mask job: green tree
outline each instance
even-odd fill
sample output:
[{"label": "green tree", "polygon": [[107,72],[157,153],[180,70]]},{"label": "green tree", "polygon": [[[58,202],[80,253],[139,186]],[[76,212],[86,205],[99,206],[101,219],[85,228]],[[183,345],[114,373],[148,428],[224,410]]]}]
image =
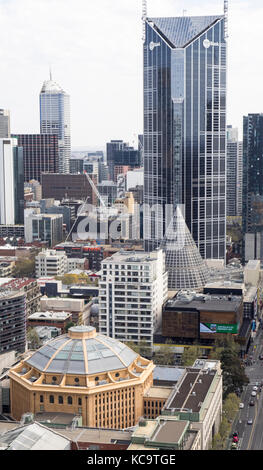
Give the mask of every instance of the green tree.
[{"label": "green tree", "polygon": [[14,277],[35,277],[35,260],[34,256],[29,258],[24,258],[18,259],[15,265],[14,273]]},{"label": "green tree", "polygon": [[234,419],[238,411],[240,401],[236,394],[232,393],[230,393],[226,398],[223,404],[223,413],[228,422],[232,422]]},{"label": "green tree", "polygon": [[35,328],[29,328],[27,332],[27,340],[29,344],[31,349],[38,349],[41,345],[41,341],[39,337]]},{"label": "green tree", "polygon": [[201,350],[199,346],[198,348],[198,345],[194,345],[189,347],[184,347],[184,351],[182,355],[182,362],[183,366],[187,367],[188,366],[192,366],[196,359],[197,359],[202,356]]},{"label": "green tree", "polygon": [[69,322],[65,325],[65,332],[68,332],[69,328],[76,326],[74,325],[76,324],[71,321]]},{"label": "green tree", "polygon": [[174,363],[174,352],[172,348],[169,344],[172,344],[168,339],[165,344],[160,346],[158,350],[155,352],[154,357],[154,363],[162,365],[173,365]]}]

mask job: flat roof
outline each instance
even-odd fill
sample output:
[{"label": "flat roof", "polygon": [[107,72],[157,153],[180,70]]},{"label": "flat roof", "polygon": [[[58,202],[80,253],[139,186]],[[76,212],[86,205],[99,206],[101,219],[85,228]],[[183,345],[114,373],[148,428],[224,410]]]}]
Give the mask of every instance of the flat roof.
[{"label": "flat roof", "polygon": [[173,308],[186,310],[193,309],[205,311],[212,311],[210,310],[221,312],[236,312],[240,305],[242,301],[242,297],[233,296],[229,301],[227,297],[210,295],[207,294],[205,301],[201,300],[194,299],[187,302],[182,300],[172,299],[167,301],[164,308],[168,310]]},{"label": "flat roof", "polygon": [[183,378],[182,383],[180,383],[179,387],[176,387],[170,399],[165,406],[166,409],[170,409],[174,408],[178,411],[182,411],[191,410],[191,412],[199,412],[208,392],[216,374],[216,370],[209,370],[203,371],[199,369],[189,368]]},{"label": "flat roof", "polygon": [[178,444],[182,436],[185,432],[189,426],[189,422],[181,420],[160,420],[159,425],[156,431],[152,437],[150,441],[157,442],[162,442],[167,443]]},{"label": "flat roof", "polygon": [[144,393],[144,397],[147,398],[160,398],[167,399],[171,393],[173,389],[172,387],[164,387],[152,386],[152,388],[151,386],[145,395]]}]

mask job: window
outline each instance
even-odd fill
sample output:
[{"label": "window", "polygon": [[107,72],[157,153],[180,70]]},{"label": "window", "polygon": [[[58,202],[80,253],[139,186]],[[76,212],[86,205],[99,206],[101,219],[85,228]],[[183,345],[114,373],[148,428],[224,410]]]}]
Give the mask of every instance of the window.
[{"label": "window", "polygon": [[67,400],[67,403],[70,405],[72,405],[72,398],[70,395]]},{"label": "window", "polygon": [[59,396],[58,398],[58,402],[59,404],[63,404],[63,396]]},{"label": "window", "polygon": [[49,403],[54,403],[54,397],[55,396],[51,395],[49,397]]},{"label": "window", "polygon": [[43,395],[40,395],[40,403],[43,403],[44,402],[44,398]]},{"label": "window", "polygon": [[81,406],[82,404],[82,399],[80,398],[78,398],[78,405]]}]

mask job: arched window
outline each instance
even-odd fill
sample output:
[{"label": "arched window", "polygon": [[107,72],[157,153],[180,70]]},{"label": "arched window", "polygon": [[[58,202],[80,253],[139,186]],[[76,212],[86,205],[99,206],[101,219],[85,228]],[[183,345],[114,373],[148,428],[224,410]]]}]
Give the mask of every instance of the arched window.
[{"label": "arched window", "polygon": [[72,397],[70,396],[68,396],[67,401],[69,405],[72,405]]},{"label": "arched window", "polygon": [[58,398],[58,402],[59,404],[63,404],[63,396],[59,396]]},{"label": "arched window", "polygon": [[54,403],[54,396],[52,395],[49,396],[49,401],[50,403]]}]

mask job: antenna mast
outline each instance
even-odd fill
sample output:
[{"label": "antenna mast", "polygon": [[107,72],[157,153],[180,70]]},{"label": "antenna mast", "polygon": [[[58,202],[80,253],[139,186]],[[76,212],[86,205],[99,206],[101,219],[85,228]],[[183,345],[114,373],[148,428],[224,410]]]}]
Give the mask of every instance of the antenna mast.
[{"label": "antenna mast", "polygon": [[147,16],[147,0],[142,0],[142,21],[143,33],[142,38],[144,44],[145,41],[145,24]]},{"label": "antenna mast", "polygon": [[229,36],[228,35],[228,17],[229,5],[228,0],[224,0],[224,11],[225,23],[224,34],[225,40],[227,40]]}]

